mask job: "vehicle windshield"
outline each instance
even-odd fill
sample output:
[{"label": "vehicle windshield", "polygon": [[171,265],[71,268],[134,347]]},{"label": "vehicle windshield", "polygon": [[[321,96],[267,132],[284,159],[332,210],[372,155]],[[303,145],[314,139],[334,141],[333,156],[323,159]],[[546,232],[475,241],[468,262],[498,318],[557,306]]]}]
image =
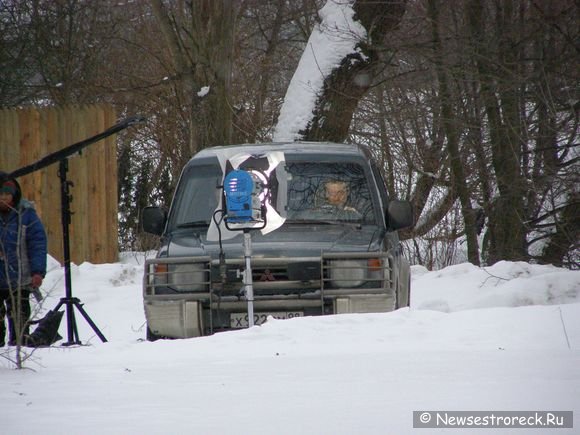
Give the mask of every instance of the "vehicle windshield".
[{"label": "vehicle windshield", "polygon": [[212,215],[216,209],[221,191],[218,186],[222,183],[221,169],[217,161],[215,165],[204,165],[190,166],[183,175],[180,181],[178,190],[175,199],[169,222],[169,228],[173,229],[178,228],[190,228],[199,227],[202,229],[208,226],[212,219]]},{"label": "vehicle windshield", "polygon": [[[363,167],[357,163],[337,162],[285,162],[288,175],[287,184],[287,223],[303,224],[347,222],[361,224],[374,224],[376,220],[372,197]],[[190,166],[183,175],[176,197],[169,224],[170,229],[181,228],[207,227],[217,206],[221,192],[222,174],[218,163],[214,165],[204,165]]]},{"label": "vehicle windshield", "polygon": [[287,219],[291,222],[310,222],[314,221],[327,222],[350,222],[371,224],[375,222],[375,218],[370,191],[364,170],[359,164],[342,162],[338,163],[291,162],[286,166],[289,175],[288,184],[288,200]]}]

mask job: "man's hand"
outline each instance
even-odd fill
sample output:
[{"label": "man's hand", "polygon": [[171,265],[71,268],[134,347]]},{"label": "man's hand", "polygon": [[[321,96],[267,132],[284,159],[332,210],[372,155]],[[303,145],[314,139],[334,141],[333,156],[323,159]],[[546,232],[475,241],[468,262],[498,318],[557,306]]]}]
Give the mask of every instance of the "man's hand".
[{"label": "man's hand", "polygon": [[42,285],[43,279],[43,277],[39,274],[34,274],[33,276],[32,274],[31,286],[34,288],[38,288]]}]

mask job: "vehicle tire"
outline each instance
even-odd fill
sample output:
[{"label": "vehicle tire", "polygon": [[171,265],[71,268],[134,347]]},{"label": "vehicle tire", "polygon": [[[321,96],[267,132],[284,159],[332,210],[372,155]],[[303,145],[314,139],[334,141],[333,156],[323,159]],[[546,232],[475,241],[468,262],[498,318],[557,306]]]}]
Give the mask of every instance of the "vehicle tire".
[{"label": "vehicle tire", "polygon": [[147,325],[146,336],[147,341],[151,341],[152,342],[162,338],[162,337],[159,336],[153,333]]},{"label": "vehicle tire", "polygon": [[396,290],[396,302],[395,309],[403,308],[406,307],[410,307],[410,276],[408,279],[406,288],[402,288],[400,285],[400,281],[397,281]]}]

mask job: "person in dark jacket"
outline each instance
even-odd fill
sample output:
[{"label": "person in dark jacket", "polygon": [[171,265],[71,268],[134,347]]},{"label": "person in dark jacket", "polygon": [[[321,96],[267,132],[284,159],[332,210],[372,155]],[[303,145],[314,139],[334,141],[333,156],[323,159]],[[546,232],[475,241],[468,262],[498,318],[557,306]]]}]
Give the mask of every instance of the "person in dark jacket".
[{"label": "person in dark jacket", "polygon": [[29,332],[29,322],[31,311],[29,298],[30,292],[41,286],[46,273],[47,239],[44,227],[31,203],[22,198],[21,188],[17,181],[8,177],[6,173],[0,172],[0,347],[5,344],[6,329],[4,319],[7,313],[9,332],[9,345],[15,345],[20,333],[21,343],[25,343]]}]

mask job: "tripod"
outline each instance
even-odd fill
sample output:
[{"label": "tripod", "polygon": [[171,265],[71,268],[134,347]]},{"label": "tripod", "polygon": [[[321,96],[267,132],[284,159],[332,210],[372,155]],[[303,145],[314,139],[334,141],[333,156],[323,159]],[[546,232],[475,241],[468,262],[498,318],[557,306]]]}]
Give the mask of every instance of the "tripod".
[{"label": "tripod", "polygon": [[69,189],[73,182],[67,181],[68,163],[68,157],[59,161],[59,169],[58,174],[60,179],[61,189],[61,215],[63,235],[63,250],[65,270],[65,297],[61,298],[54,310],[56,312],[64,305],[66,306],[67,320],[67,333],[68,341],[62,344],[68,346],[77,344],[81,344],[79,337],[74,311],[75,306],[103,343],[108,341],[83,308],[82,304],[78,298],[72,296],[72,286],[70,256],[70,247],[69,226],[71,222],[71,217],[70,206],[71,198]]},{"label": "tripod", "polygon": [[65,283],[66,293],[54,310],[56,312],[61,306],[66,305],[68,340],[63,346],[80,344],[74,313],[75,306],[103,343],[108,341],[82,307],[79,299],[72,297],[72,287],[71,280],[69,227],[71,220],[70,204],[71,200],[69,189],[72,184],[66,177],[68,170],[68,156],[78,153],[84,148],[129,127],[139,123],[145,122],[146,118],[139,116],[134,116],[119,122],[108,129],[96,135],[71,145],[46,156],[39,160],[27,166],[18,169],[9,174],[12,179],[34,172],[59,161],[59,175],[61,186],[61,217],[63,232],[63,251],[65,267]]}]

